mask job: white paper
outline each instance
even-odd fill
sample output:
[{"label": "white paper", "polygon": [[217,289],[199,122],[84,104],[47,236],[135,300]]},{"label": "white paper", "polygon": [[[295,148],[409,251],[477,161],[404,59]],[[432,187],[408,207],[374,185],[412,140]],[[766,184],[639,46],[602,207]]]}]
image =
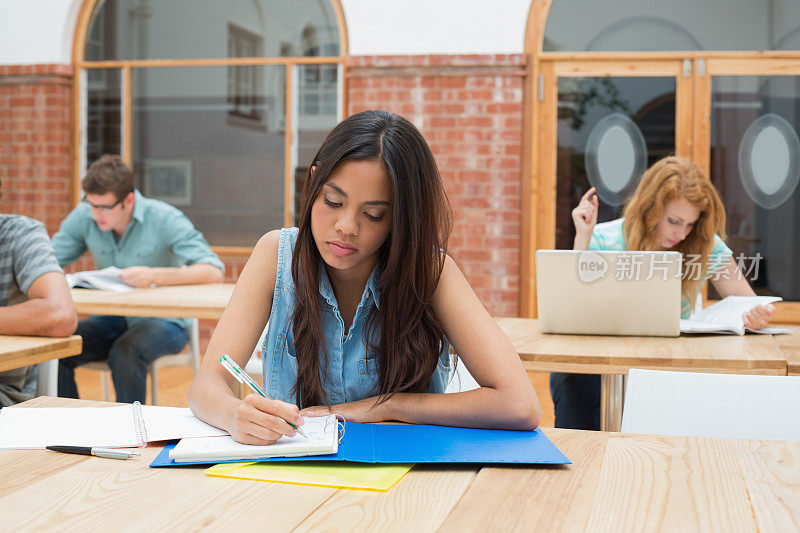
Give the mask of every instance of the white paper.
[{"label": "white paper", "polygon": [[743,335],[747,332],[767,334],[789,333],[786,328],[764,328],[757,330],[745,328],[742,314],[759,305],[766,305],[783,299],[779,297],[763,296],[729,296],[704,309],[699,309],[688,318],[680,320],[680,332],[685,333],[714,333]]},{"label": "white paper", "polygon": [[101,270],[89,271],[83,271],[72,274],[66,274],[67,281],[70,287],[78,287],[91,289],[108,290],[119,293],[133,291],[134,287],[128,285],[123,282],[120,277],[121,269],[112,266]]},{"label": "white paper", "polygon": [[5,407],[0,412],[0,449],[44,448],[49,445],[127,447],[140,446],[134,421],[133,409],[130,404],[116,407],[85,407],[65,408],[55,407],[37,408]]},{"label": "white paper", "polygon": [[323,416],[325,417],[304,418],[305,422],[302,428],[308,438],[298,435],[291,437],[284,436],[273,445],[261,446],[243,444],[236,441],[230,436],[221,437],[183,438],[170,453],[170,458],[176,462],[190,462],[204,460],[232,460],[271,457],[285,457],[335,454],[338,449],[338,422],[335,415]]},{"label": "white paper", "polygon": [[142,405],[141,410],[145,423],[148,441],[155,441],[175,439],[187,437],[200,437],[230,435],[227,431],[212,426],[196,418],[189,408],[167,407],[158,406]]},{"label": "white paper", "polygon": [[[128,447],[140,445],[135,425],[132,404],[113,407],[77,407],[73,408],[51,407],[31,408],[7,407],[0,410],[0,449],[44,448],[49,445]],[[228,435],[226,431],[214,427],[196,418],[188,408],[180,408],[142,405],[141,409],[146,434],[141,437],[151,441],[196,437]]]}]

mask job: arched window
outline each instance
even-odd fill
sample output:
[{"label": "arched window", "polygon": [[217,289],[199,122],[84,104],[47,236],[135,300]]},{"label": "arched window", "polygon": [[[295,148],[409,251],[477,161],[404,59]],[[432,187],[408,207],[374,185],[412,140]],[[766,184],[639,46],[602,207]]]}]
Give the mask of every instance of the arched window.
[{"label": "arched window", "polygon": [[342,12],[338,0],[296,0],[289,2],[258,0],[87,0],[79,17],[75,43],[77,111],[80,144],[76,148],[75,180],[80,180],[89,164],[105,153],[118,153],[134,167],[137,188],[146,196],[161,199],[182,209],[214,247],[251,247],[264,232],[294,223],[296,199],[308,166],[322,138],[343,117],[344,95],[341,73],[346,42]]},{"label": "arched window", "polygon": [[552,0],[545,28],[543,51],[682,51],[727,50],[747,51],[762,50],[785,50],[781,42],[795,29],[800,18],[800,3],[794,0],[750,0],[743,2],[732,2],[728,0],[705,0],[698,2],[691,0],[618,0],[611,4],[594,0]]},{"label": "arched window", "polygon": [[523,205],[524,224],[533,229],[522,263],[522,314],[536,315],[533,251],[539,248],[572,248],[574,230],[570,213],[589,186],[598,186],[601,222],[619,217],[644,168],[670,152],[693,159],[711,178],[724,201],[728,218],[728,244],[757,293],[776,295],[794,301],[778,319],[800,321],[800,224],[800,112],[800,3],[793,0],[756,0],[732,3],[727,0],[690,1],[623,0],[612,3],[589,0],[533,0],[526,35],[526,50],[531,56],[532,74],[527,101],[530,118],[530,150],[524,160],[531,193]]}]

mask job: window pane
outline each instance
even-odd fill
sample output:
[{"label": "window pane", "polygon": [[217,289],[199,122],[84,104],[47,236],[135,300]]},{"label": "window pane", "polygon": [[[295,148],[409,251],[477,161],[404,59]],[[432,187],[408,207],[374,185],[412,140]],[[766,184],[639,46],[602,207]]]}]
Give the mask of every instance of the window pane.
[{"label": "window pane", "polygon": [[713,77],[712,82],[711,146],[711,176],[726,206],[728,243],[737,258],[741,259],[744,270],[750,270],[749,279],[757,293],[780,296],[787,300],[800,300],[800,278],[796,275],[800,268],[800,197],[797,188],[800,158],[800,76],[773,76],[769,77]]},{"label": "window pane", "polygon": [[[298,126],[297,165],[294,172],[295,202],[295,224],[299,215],[299,205],[303,186],[309,166],[313,162],[313,158],[328,133],[340,120],[337,103],[338,95],[336,72],[337,67],[333,65],[301,66],[296,67],[299,77],[299,110],[297,122]],[[318,73],[320,69],[333,69],[333,83],[323,80],[317,75],[310,76],[308,71]],[[333,105],[323,105],[329,98],[333,98]]]},{"label": "window pane", "polygon": [[117,69],[86,69],[87,91],[86,126],[86,164],[90,165],[104,154],[122,154],[121,137],[121,71]]},{"label": "window pane", "polygon": [[600,203],[598,222],[613,220],[621,216],[623,204],[635,188],[645,168],[660,158],[675,153],[675,78],[559,78],[558,85],[556,236],[556,247],[562,249],[572,249],[575,233],[571,213],[583,194],[592,186],[597,186]]},{"label": "window pane", "polygon": [[[319,56],[321,48],[331,55],[339,55],[339,40],[336,16],[328,0],[293,0],[289,2],[269,2],[263,0],[106,0],[99,4],[91,24],[85,55],[87,60],[172,59],[240,57],[256,56],[273,57],[290,55],[307,56]],[[229,27],[233,27],[257,39],[231,42]]]},{"label": "window pane", "polygon": [[800,3],[795,0],[681,0],[620,0],[612,3],[595,0],[553,0],[546,25],[543,51],[674,51],[697,50],[745,50],[800,49]]},{"label": "window pane", "polygon": [[[134,160],[137,185],[144,195],[164,200],[182,210],[214,246],[253,246],[263,233],[283,226],[285,140],[284,121],[285,107],[284,66],[249,66],[245,68],[255,81],[254,85],[229,84],[230,69],[222,67],[150,68],[133,70]],[[232,86],[243,91],[256,90],[251,94],[236,94],[234,100],[240,103],[242,113],[231,113],[231,100],[226,89]]]}]

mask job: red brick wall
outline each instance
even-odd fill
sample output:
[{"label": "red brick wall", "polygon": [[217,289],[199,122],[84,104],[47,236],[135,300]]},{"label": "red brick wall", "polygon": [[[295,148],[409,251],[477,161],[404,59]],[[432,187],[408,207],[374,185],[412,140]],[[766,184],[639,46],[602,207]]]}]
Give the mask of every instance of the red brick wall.
[{"label": "red brick wall", "polygon": [[361,56],[348,58],[347,77],[349,85],[349,114],[368,109],[382,108],[403,115],[420,128],[436,157],[453,210],[454,227],[450,242],[450,254],[458,261],[481,300],[493,316],[517,316],[519,311],[521,228],[521,161],[524,71],[525,55],[435,55],[431,56]]},{"label": "red brick wall", "polygon": [[67,65],[0,66],[0,174],[3,196],[0,202],[0,212],[22,214],[43,221],[51,233],[57,229],[59,222],[70,208],[71,134],[72,67]]}]

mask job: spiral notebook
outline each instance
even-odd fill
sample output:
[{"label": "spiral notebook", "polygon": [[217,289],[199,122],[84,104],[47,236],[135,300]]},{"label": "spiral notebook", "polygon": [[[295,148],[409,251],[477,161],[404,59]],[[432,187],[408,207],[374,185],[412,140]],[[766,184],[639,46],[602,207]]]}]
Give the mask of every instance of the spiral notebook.
[{"label": "spiral notebook", "polygon": [[294,457],[337,454],[340,437],[338,420],[335,414],[321,417],[304,417],[305,422],[302,427],[307,437],[298,434],[293,437],[283,436],[275,444],[266,446],[250,445],[239,443],[229,436],[188,438],[183,438],[169,453],[169,457],[176,463],[187,463],[208,460],[228,461],[270,457]]},{"label": "spiral notebook", "polygon": [[41,407],[37,408],[7,407],[0,410],[0,449],[42,449],[49,445],[89,446],[102,447],[140,447],[149,442],[188,437],[207,437],[229,434],[197,419],[188,408],[146,406],[136,403],[110,407]]}]

